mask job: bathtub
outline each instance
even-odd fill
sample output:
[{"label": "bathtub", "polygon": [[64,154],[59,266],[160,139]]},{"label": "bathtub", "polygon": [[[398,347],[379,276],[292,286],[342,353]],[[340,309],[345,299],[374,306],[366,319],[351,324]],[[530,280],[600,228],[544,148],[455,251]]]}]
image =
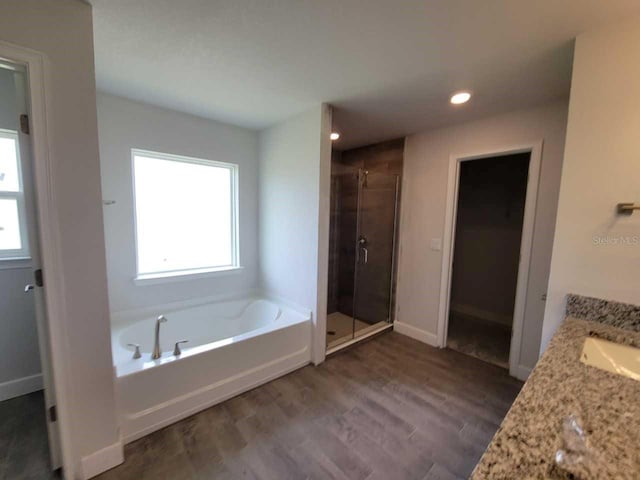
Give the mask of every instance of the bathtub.
[{"label": "bathtub", "polygon": [[[188,306],[165,306],[135,314],[122,315],[112,320],[112,349],[116,379],[116,389],[122,441],[128,443],[172,423],[310,363],[311,356],[311,314],[258,296],[239,299]],[[152,361],[155,320],[158,315],[164,315],[168,321],[162,324],[160,332],[161,358]],[[173,355],[174,343],[184,340],[189,342],[181,345],[182,353],[178,356]],[[133,359],[134,349],[127,344],[139,344],[142,358]]]}]

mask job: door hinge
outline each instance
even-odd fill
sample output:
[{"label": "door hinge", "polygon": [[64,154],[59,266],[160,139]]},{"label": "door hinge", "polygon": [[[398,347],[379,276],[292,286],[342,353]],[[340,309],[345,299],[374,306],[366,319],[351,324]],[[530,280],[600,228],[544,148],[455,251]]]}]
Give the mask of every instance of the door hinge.
[{"label": "door hinge", "polygon": [[43,287],[43,273],[42,269],[38,269],[34,271],[35,282],[38,287]]},{"label": "door hinge", "polygon": [[21,132],[24,134],[29,135],[30,131],[29,116],[25,114],[21,114],[23,115],[20,115],[20,124]]},{"label": "door hinge", "polygon": [[57,421],[57,410],[55,405],[54,405],[50,407],[49,407],[48,411],[49,415],[49,421],[52,423]]}]

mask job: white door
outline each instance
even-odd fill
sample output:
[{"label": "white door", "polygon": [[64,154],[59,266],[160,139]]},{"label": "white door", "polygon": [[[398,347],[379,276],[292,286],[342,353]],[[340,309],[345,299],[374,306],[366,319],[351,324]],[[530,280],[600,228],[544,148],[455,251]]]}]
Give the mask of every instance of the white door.
[{"label": "white door", "polygon": [[29,108],[26,70],[16,67],[15,76],[16,80],[17,106],[20,127],[18,131],[19,155],[22,171],[22,177],[24,188],[24,221],[27,234],[33,274],[32,282],[25,286],[25,295],[33,295],[34,299],[38,334],[39,349],[42,371],[50,458],[52,469],[57,469],[62,466],[58,426],[56,410],[55,392],[50,357],[51,359],[48,325],[45,306],[43,277],[36,210],[36,193],[34,187],[31,148],[31,141],[28,133],[29,129],[28,114]]}]

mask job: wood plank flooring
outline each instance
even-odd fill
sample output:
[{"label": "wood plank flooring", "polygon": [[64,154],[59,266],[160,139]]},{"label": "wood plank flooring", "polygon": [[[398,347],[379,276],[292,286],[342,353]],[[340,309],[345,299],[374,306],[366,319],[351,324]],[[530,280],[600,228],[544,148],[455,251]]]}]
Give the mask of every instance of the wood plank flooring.
[{"label": "wood plank flooring", "polygon": [[0,480],[27,480],[31,479],[36,480],[60,478],[50,470],[47,433],[43,392],[39,391],[26,395],[0,402]]},{"label": "wood plank flooring", "polygon": [[391,331],[331,357],[320,367],[309,366],[206,410],[126,446],[124,464],[98,477],[102,480],[151,479],[316,479],[394,480],[411,479],[426,480],[466,478],[471,472],[521,387],[521,382],[509,377],[505,370],[450,350],[438,350]]}]

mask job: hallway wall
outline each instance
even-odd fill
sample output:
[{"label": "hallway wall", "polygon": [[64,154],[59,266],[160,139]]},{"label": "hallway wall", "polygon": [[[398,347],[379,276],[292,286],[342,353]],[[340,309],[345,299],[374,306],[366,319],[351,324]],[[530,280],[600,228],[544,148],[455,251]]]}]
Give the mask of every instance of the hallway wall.
[{"label": "hallway wall", "polygon": [[449,158],[452,154],[463,155],[486,152],[543,140],[540,180],[534,226],[534,234],[529,281],[527,292],[522,350],[519,362],[524,369],[533,367],[538,358],[545,303],[543,297],[547,288],[567,119],[568,100],[564,99],[539,107],[507,113],[468,123],[412,135],[406,139],[403,182],[399,269],[396,318],[412,329],[415,337],[436,345],[442,261],[442,250],[431,248],[431,239],[442,240],[444,232],[445,210]]}]

